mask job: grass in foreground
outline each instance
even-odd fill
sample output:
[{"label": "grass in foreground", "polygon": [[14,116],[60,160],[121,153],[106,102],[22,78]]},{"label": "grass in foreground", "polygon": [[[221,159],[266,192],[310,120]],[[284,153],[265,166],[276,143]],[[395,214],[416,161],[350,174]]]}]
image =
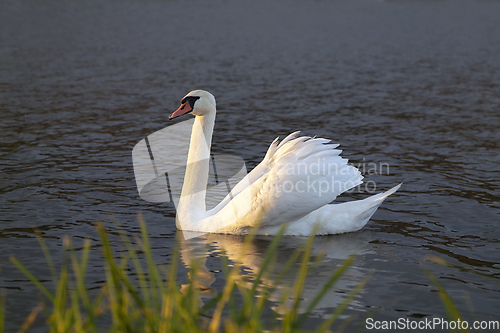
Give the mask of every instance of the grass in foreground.
[{"label": "grass in foreground", "polygon": [[[45,296],[47,301],[35,308],[19,331],[27,331],[41,310],[45,309],[48,326],[51,332],[201,332],[304,332],[302,328],[307,318],[326,293],[339,279],[352,262],[353,258],[348,259],[338,268],[308,305],[302,314],[299,310],[302,293],[311,261],[311,252],[315,237],[309,237],[300,249],[294,252],[270,284],[260,284],[261,279],[273,270],[278,245],[283,235],[283,229],[273,240],[263,258],[262,264],[251,282],[242,274],[240,260],[236,260],[231,268],[225,255],[221,257],[226,282],[222,291],[204,305],[200,305],[200,291],[194,278],[182,292],[177,277],[179,261],[179,249],[178,242],[170,265],[158,265],[153,258],[145,223],[140,218],[141,236],[133,241],[122,233],[122,242],[127,252],[119,260],[114,254],[107,232],[101,224],[98,228],[105,264],[105,284],[96,295],[90,293],[85,280],[91,248],[90,240],[85,240],[79,257],[74,249],[69,238],[65,238],[62,268],[57,273],[45,242],[39,236],[39,240],[51,270],[55,291],[50,290],[41,282],[22,264],[12,257],[11,261],[32,281]],[[280,321],[269,322],[263,315],[271,297],[297,260],[300,260],[300,266],[293,284],[277,305],[286,309]],[[331,315],[312,331],[326,332],[365,284],[365,280],[356,286]],[[195,261],[190,264],[189,276],[195,277],[201,265]],[[241,256],[246,253],[254,237],[253,232],[245,239]],[[0,305],[0,326],[3,322],[4,306]],[[139,252],[145,259],[139,259]],[[293,297],[291,303],[288,296]]]},{"label": "grass in foreground", "polygon": [[[225,284],[221,291],[203,306],[200,301],[202,291],[196,279],[197,272],[201,272],[201,262],[195,260],[188,264],[191,278],[187,286],[177,281],[177,270],[180,259],[178,241],[170,265],[160,265],[154,262],[145,223],[140,218],[141,236],[133,241],[121,232],[122,244],[126,248],[125,255],[121,251],[121,258],[116,257],[107,232],[102,225],[97,225],[102,247],[106,280],[99,292],[90,292],[85,279],[91,248],[90,240],[86,239],[78,257],[68,237],[64,241],[63,264],[57,272],[44,240],[39,236],[40,244],[50,268],[54,284],[53,292],[38,279],[22,264],[12,257],[11,261],[33,282],[47,299],[33,310],[18,332],[27,332],[39,314],[44,311],[50,332],[183,332],[324,332],[329,330],[367,281],[363,280],[349,293],[331,315],[314,329],[308,330],[303,329],[304,323],[315,307],[340,278],[353,261],[352,257],[345,261],[326,282],[301,313],[301,298],[308,272],[321,257],[310,258],[315,237],[309,237],[304,244],[293,253],[279,271],[275,272],[276,252],[283,235],[283,229],[272,241],[263,257],[262,264],[250,282],[247,275],[242,273],[241,260],[236,259],[230,268],[227,256],[221,255]],[[300,265],[293,284],[280,295],[277,307],[284,309],[279,321],[266,319],[263,312],[268,308],[271,297],[284,282],[286,276],[294,273],[292,268],[299,259]],[[450,320],[463,319],[452,299],[430,270],[426,269],[427,275],[437,289]],[[5,332],[5,294],[0,291],[0,332]],[[240,256],[246,255],[254,238],[253,233],[246,237]],[[431,257],[432,262],[447,265],[442,259]],[[266,279],[271,273],[274,278]],[[343,321],[339,327],[350,321]]]}]

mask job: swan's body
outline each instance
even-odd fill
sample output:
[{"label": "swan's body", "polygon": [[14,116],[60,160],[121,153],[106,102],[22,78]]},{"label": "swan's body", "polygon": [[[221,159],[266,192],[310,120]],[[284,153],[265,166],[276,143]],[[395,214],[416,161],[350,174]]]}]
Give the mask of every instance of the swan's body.
[{"label": "swan's body", "polygon": [[206,189],[208,177],[211,142],[216,113],[215,99],[210,93],[199,89],[191,92],[183,99],[180,108],[169,117],[173,118],[189,112],[196,116],[192,131],[186,171],[180,200],[177,209],[176,228],[188,231],[236,234],[246,234],[253,226],[259,226],[258,234],[275,235],[283,223],[287,225],[285,235],[308,236],[313,230],[319,235],[344,233],[359,230],[365,225],[384,199],[398,189],[400,184],[386,192],[362,200],[338,204],[329,204],[341,193],[362,183],[362,176],[356,168],[347,164],[347,160],[339,156],[341,151],[333,149],[339,145],[328,145],[329,140],[318,138],[298,137],[298,132],[291,134],[278,144],[276,139],[269,148],[263,161],[256,167],[234,187],[229,195],[214,208],[207,211],[205,203]]}]

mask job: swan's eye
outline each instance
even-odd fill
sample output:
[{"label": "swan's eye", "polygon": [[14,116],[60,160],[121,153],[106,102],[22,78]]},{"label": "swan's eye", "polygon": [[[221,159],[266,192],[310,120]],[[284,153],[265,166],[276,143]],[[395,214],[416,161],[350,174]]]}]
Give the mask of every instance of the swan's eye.
[{"label": "swan's eye", "polygon": [[184,103],[188,102],[192,110],[194,107],[194,105],[197,100],[201,98],[197,96],[187,96],[189,97],[185,97],[181,102],[181,104],[186,104]]}]

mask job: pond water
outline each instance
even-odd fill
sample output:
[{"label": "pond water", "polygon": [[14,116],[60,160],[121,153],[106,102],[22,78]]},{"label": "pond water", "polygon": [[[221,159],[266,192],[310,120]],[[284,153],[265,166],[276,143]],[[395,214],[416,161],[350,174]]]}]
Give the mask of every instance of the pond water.
[{"label": "pond water", "polygon": [[[308,323],[313,326],[334,310],[345,293],[370,273],[370,280],[345,313],[357,316],[350,326],[362,329],[368,314],[380,320],[446,317],[446,313],[423,268],[433,270],[467,320],[500,320],[500,26],[498,1],[325,1],[282,0],[264,1],[60,1],[5,0],[0,3],[0,169],[0,285],[7,293],[7,331],[15,331],[38,303],[36,288],[8,261],[12,254],[44,281],[52,280],[35,235],[35,228],[41,231],[59,264],[64,235],[70,235],[78,247],[86,237],[98,244],[95,222],[116,220],[128,235],[138,235],[137,213],[142,211],[153,243],[155,256],[159,263],[169,263],[176,234],[175,210],[171,204],[146,202],[139,197],[134,178],[131,150],[144,137],[169,125],[168,116],[187,92],[205,88],[216,96],[219,110],[213,140],[213,153],[239,155],[250,169],[259,163],[273,139],[301,129],[305,134],[323,136],[341,144],[342,155],[356,165],[389,165],[382,170],[365,169],[365,179],[372,186],[340,197],[340,201],[363,199],[376,184],[376,193],[403,182],[401,189],[386,200],[363,230],[351,234],[319,237],[314,250],[330,247],[318,273],[314,273],[303,298],[313,294],[344,259],[353,254],[356,260],[348,274],[320,303]],[[183,249],[196,249],[207,241],[211,244],[205,266],[210,275],[209,287],[216,291],[223,285],[219,256],[222,250],[232,254],[243,242],[239,237],[215,236],[187,241]],[[254,273],[271,238],[258,238],[243,263],[249,276]],[[89,285],[97,290],[102,284],[102,262],[93,260],[89,269]],[[288,236],[280,249],[280,257],[285,258],[303,239]],[[436,255],[452,264],[447,267],[429,263],[428,255]],[[43,331],[43,319],[38,319],[33,332]]]}]

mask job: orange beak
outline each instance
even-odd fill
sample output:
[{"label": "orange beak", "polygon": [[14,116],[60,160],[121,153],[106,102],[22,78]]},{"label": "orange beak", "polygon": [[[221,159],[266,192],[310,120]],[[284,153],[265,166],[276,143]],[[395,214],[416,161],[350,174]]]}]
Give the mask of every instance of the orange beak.
[{"label": "orange beak", "polygon": [[169,116],[169,120],[173,119],[180,116],[190,112],[192,111],[192,109],[189,103],[190,102],[186,102],[182,104],[181,104],[179,108]]}]

